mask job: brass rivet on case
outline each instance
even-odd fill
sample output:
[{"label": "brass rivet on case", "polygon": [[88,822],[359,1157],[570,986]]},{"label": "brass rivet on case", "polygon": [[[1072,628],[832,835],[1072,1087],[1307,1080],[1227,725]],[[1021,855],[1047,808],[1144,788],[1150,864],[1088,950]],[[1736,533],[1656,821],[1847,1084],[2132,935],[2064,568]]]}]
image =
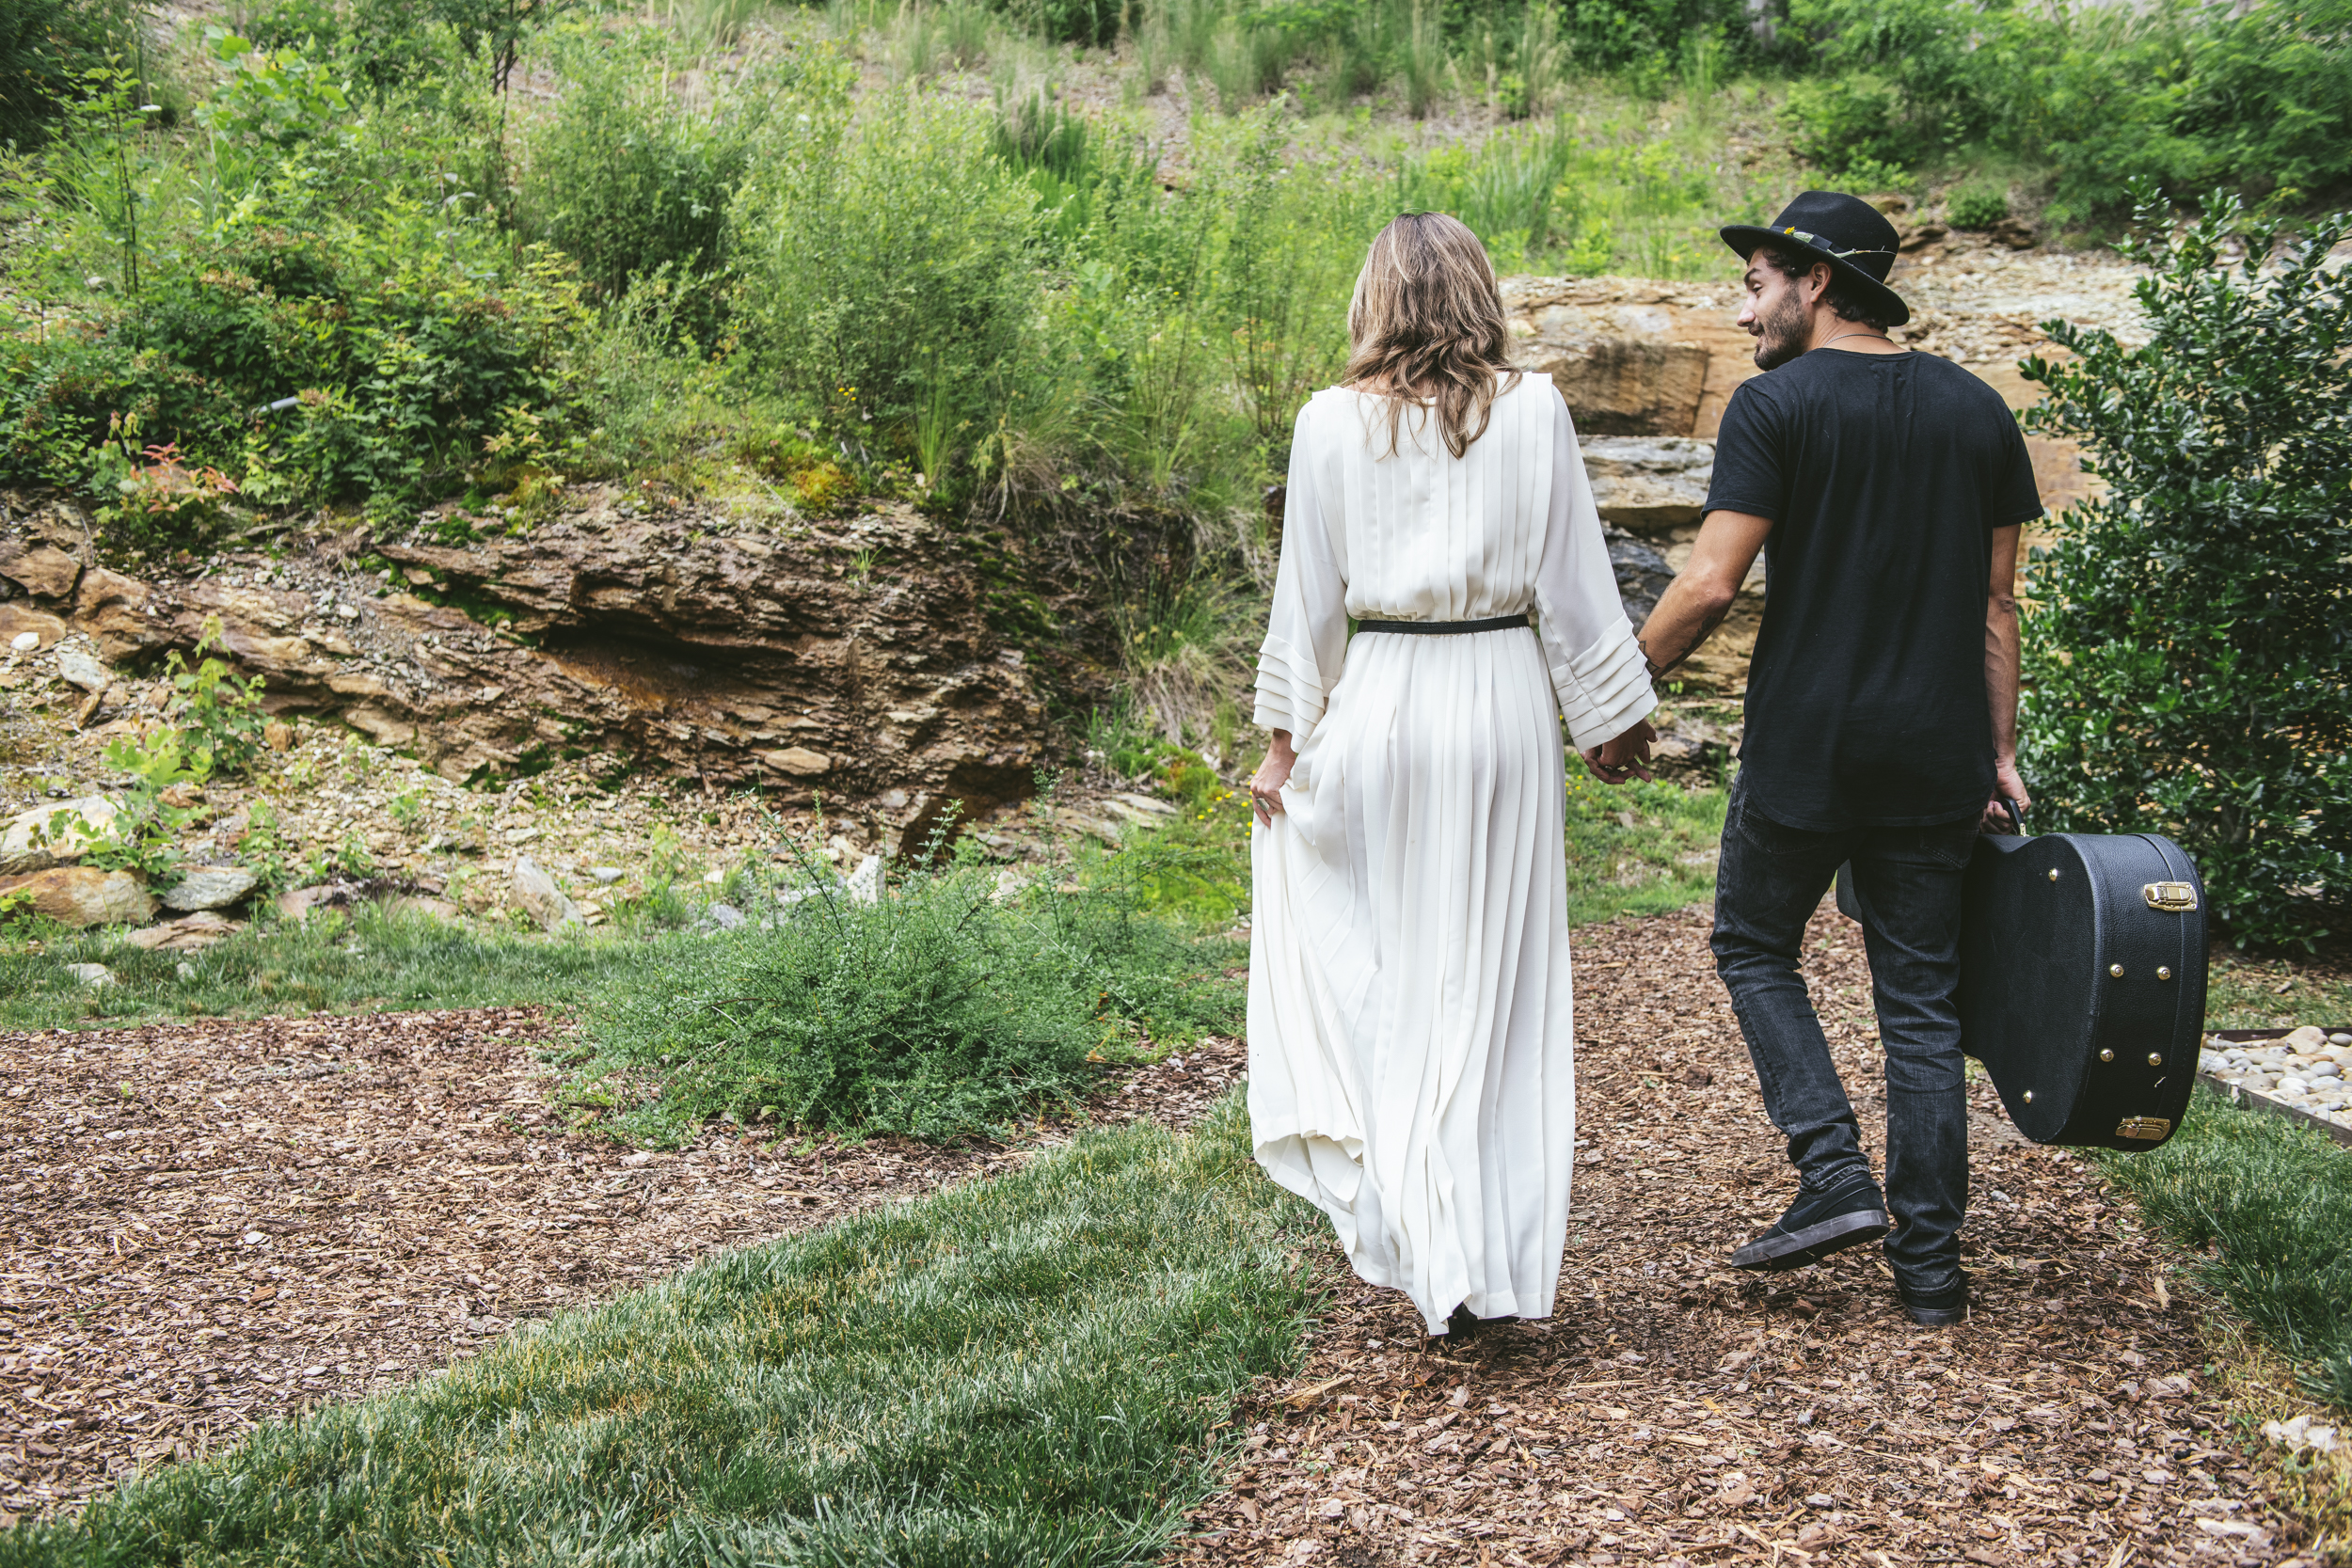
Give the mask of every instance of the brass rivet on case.
[{"label": "brass rivet on case", "polygon": [[2115,963],[2110,966],[2109,974],[2114,977],[2120,978],[2123,976],[2125,973],[2124,967],[2120,963]]},{"label": "brass rivet on case", "polygon": [[2111,1049],[2103,1049],[2099,1053],[2099,1059],[2104,1063],[2112,1063],[2115,1059],[2115,1052]]},{"label": "brass rivet on case", "polygon": [[2027,1090],[2023,1093],[2023,1100],[2028,1103],[2032,1102],[2034,1096],[2033,1091]]},{"label": "brass rivet on case", "polygon": [[2160,966],[2156,971],[2156,977],[2160,980],[2169,980],[2171,976],[2171,970],[2168,967]]},{"label": "brass rivet on case", "polygon": [[2052,868],[2048,873],[2048,879],[2054,882],[2058,881],[2060,874],[2058,868]]},{"label": "brass rivet on case", "polygon": [[2151,1053],[2147,1059],[2149,1067],[2162,1067],[2164,1058],[2160,1053]]}]

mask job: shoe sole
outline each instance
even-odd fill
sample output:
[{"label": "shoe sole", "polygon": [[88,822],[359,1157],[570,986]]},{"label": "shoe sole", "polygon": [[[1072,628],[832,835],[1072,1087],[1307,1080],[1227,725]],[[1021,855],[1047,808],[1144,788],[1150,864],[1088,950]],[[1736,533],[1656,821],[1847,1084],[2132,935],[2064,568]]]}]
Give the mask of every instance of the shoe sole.
[{"label": "shoe sole", "polygon": [[1883,1237],[1892,1229],[1891,1219],[1882,1211],[1858,1211],[1826,1220],[1795,1232],[1770,1233],[1736,1250],[1731,1259],[1732,1267],[1749,1271],[1778,1272],[1809,1266],[1836,1252]]},{"label": "shoe sole", "polygon": [[1963,1321],[1967,1315],[1967,1306],[1964,1302],[1960,1306],[1949,1307],[1924,1307],[1905,1303],[1903,1308],[1914,1323],[1919,1327],[1931,1329],[1952,1326]]}]

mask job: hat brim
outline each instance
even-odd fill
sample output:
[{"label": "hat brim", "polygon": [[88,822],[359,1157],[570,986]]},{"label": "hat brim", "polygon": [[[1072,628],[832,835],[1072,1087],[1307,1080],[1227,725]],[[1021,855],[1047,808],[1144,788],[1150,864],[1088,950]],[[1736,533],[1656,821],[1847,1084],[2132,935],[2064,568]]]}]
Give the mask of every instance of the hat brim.
[{"label": "hat brim", "polygon": [[1828,255],[1773,229],[1758,226],[1736,225],[1721,228],[1720,236],[1743,261],[1751,259],[1755,248],[1769,241],[1805,254],[1831,266],[1835,274],[1882,309],[1890,326],[1908,324],[1911,312],[1906,302],[1886,284],[1845,260]]}]

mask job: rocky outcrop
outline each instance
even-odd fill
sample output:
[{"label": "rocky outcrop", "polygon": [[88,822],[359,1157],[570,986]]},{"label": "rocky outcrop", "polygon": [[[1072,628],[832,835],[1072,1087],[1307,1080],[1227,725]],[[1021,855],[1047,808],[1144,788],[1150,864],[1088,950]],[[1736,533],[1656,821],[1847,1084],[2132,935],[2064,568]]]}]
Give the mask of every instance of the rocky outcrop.
[{"label": "rocky outcrop", "polygon": [[152,917],[156,906],[140,880],[133,873],[79,866],[62,866],[17,876],[0,876],[0,900],[16,894],[29,902],[32,911],[73,927],[142,923]]},{"label": "rocky outcrop", "polygon": [[[987,623],[979,575],[953,532],[900,507],[834,524],[768,524],[704,506],[658,509],[594,493],[564,513],[510,532],[505,519],[433,515],[402,537],[333,541],[307,558],[225,555],[201,576],[141,579],[92,563],[81,518],[69,506],[15,501],[0,530],[0,610],[70,622],[113,664],[148,665],[168,649],[190,650],[211,622],[238,667],[263,677],[270,709],[334,717],[457,778],[529,771],[544,760],[597,753],[730,787],[756,784],[777,803],[878,801],[891,822],[930,824],[953,799],[974,812],[1025,797],[1047,754],[1045,705],[1022,651],[1006,646]],[[351,568],[363,550],[397,568],[370,575]]]}]

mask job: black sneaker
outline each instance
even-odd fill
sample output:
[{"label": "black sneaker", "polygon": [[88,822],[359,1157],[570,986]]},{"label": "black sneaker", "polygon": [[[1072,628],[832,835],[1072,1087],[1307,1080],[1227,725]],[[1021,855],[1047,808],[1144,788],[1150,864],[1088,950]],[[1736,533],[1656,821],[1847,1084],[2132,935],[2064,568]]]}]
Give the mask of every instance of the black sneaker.
[{"label": "black sneaker", "polygon": [[1967,1284],[1964,1277],[1958,1284],[1944,1291],[1933,1293],[1916,1293],[1898,1284],[1899,1292],[1904,1310],[1915,1324],[1928,1328],[1940,1328],[1953,1325],[1966,1319],[1968,1305]]},{"label": "black sneaker", "polygon": [[1840,1250],[1880,1239],[1893,1229],[1877,1182],[1866,1178],[1831,1193],[1810,1196],[1803,1194],[1777,1224],[1732,1254],[1731,1266],[1745,1270],[1778,1272],[1809,1266]]}]

